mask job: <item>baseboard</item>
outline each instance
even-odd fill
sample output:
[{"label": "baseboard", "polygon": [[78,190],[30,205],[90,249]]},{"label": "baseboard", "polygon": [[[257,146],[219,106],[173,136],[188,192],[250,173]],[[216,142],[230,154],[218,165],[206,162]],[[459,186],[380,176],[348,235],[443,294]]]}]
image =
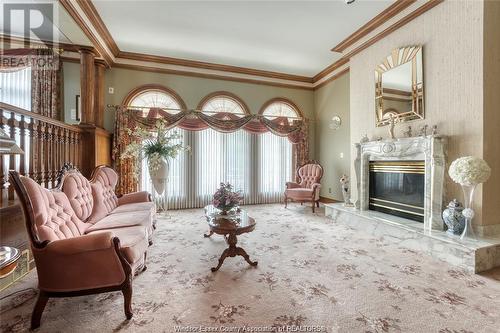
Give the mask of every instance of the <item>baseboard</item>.
[{"label": "baseboard", "polygon": [[319,201],[323,203],[336,203],[341,201],[339,201],[334,199],[328,198],[321,196],[320,197]]}]

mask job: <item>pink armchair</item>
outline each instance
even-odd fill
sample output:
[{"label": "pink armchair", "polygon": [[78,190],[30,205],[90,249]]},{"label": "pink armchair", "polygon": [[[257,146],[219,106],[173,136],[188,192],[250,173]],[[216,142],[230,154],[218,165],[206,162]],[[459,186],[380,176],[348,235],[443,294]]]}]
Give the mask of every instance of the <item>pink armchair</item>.
[{"label": "pink armchair", "polygon": [[284,194],[285,198],[285,209],[287,206],[288,200],[299,202],[312,202],[312,211],[315,212],[315,205],[319,208],[319,193],[321,185],[320,182],[323,175],[323,167],[318,163],[314,161],[305,164],[297,169],[297,177],[300,181],[300,183],[292,182],[286,182],[286,189]]}]

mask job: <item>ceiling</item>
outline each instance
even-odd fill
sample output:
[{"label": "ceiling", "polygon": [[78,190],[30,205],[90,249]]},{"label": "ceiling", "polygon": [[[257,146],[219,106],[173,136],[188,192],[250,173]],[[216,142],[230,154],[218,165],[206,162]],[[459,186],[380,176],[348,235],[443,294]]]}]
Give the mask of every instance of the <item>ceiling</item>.
[{"label": "ceiling", "polygon": [[392,4],[394,0],[358,0],[349,6],[342,0],[308,1],[129,1],[92,0],[94,5],[113,38],[121,51],[134,52],[251,68],[307,76],[313,76],[332,63],[340,59],[341,55],[329,50],[343,40],[367,22]]}]

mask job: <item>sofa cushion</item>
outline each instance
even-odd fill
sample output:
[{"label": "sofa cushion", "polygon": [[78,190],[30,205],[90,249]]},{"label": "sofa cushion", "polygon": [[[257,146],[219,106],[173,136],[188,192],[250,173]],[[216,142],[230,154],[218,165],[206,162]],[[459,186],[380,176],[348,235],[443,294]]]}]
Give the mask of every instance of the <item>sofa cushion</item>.
[{"label": "sofa cushion", "polygon": [[132,265],[135,263],[144,259],[144,255],[148,248],[147,233],[146,228],[142,226],[135,226],[131,227],[120,228],[97,230],[90,233],[92,234],[103,233],[111,231],[114,235],[120,239],[120,244],[121,252],[129,263]]},{"label": "sofa cushion", "polygon": [[65,175],[62,190],[67,196],[72,207],[79,219],[85,221],[91,214],[93,209],[94,203],[92,192],[91,184],[81,173],[77,172],[72,172]]},{"label": "sofa cushion", "polygon": [[118,177],[116,173],[113,169],[106,167],[100,167],[102,168],[97,168],[93,177],[91,184],[94,203],[94,209],[87,222],[91,223],[95,223],[107,215],[118,206],[118,199],[114,191],[118,180]]},{"label": "sofa cushion", "polygon": [[148,211],[151,213],[151,217],[154,219],[156,215],[156,206],[154,202],[141,202],[137,203],[134,203],[124,204],[117,207],[111,212],[112,214],[139,211]]},{"label": "sofa cushion", "polygon": [[147,228],[148,236],[152,234],[152,219],[150,211],[129,211],[131,212],[115,213],[108,215],[89,227],[86,231],[86,233],[95,232],[93,231],[108,229],[112,229],[128,227],[137,226],[143,226]]},{"label": "sofa cushion", "polygon": [[21,176],[21,180],[26,190],[28,196],[33,206],[34,220],[37,235],[41,241],[47,240],[51,241],[83,235],[87,227],[85,223],[79,219],[73,210],[69,201],[65,194],[62,192],[49,191],[38,184],[30,178]]}]

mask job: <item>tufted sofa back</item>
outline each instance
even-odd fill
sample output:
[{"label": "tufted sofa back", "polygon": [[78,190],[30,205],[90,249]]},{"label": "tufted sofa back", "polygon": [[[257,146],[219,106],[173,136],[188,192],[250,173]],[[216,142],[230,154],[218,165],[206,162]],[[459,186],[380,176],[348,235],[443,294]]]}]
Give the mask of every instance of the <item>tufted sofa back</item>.
[{"label": "tufted sofa back", "polygon": [[84,234],[87,227],[85,223],[80,220],[73,210],[69,201],[65,194],[61,192],[51,191],[44,188],[28,177],[21,176],[20,179],[25,188],[33,207],[35,228],[35,231],[40,241],[51,241],[79,236]]},{"label": "tufted sofa back", "polygon": [[93,212],[89,218],[88,222],[95,223],[107,215],[118,206],[118,199],[115,193],[115,188],[118,181],[118,175],[114,170],[108,167],[100,167],[95,170],[91,184],[94,203],[94,207]]},{"label": "tufted sofa back", "polygon": [[317,164],[309,163],[311,164],[306,164],[299,168],[298,173],[299,176],[301,180],[300,186],[306,188],[311,188],[314,183],[320,183],[320,181],[323,175],[323,171],[322,167],[318,164]]},{"label": "tufted sofa back", "polygon": [[94,202],[91,185],[89,181],[78,171],[74,171],[66,174],[63,181],[62,190],[68,198],[70,203],[78,218],[84,221],[91,215],[94,206]]}]

